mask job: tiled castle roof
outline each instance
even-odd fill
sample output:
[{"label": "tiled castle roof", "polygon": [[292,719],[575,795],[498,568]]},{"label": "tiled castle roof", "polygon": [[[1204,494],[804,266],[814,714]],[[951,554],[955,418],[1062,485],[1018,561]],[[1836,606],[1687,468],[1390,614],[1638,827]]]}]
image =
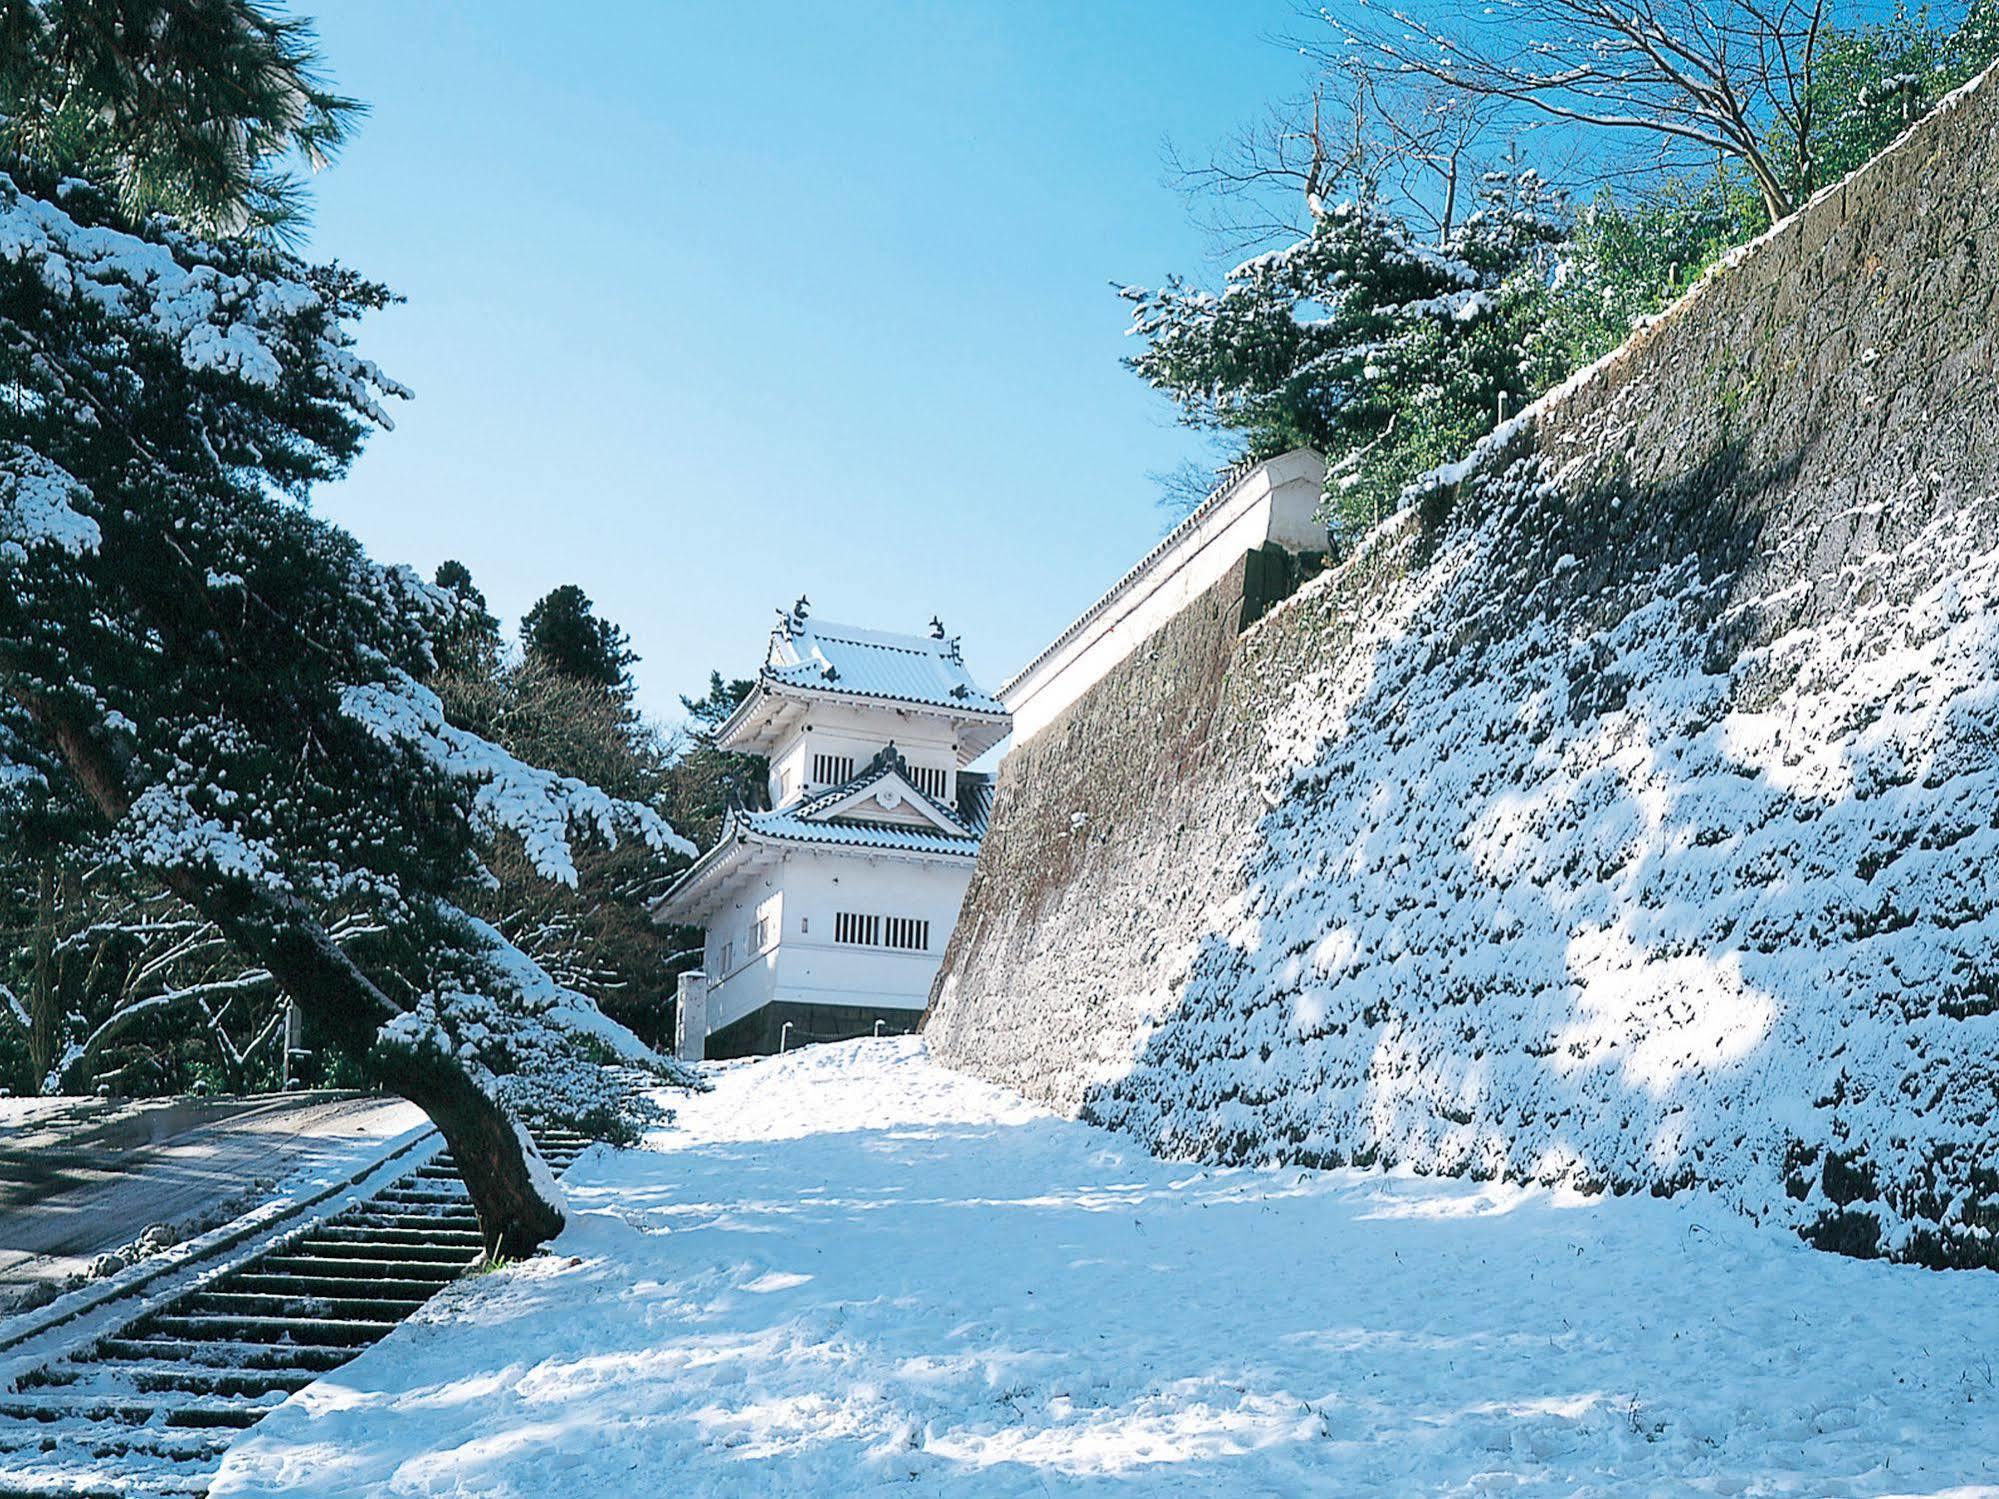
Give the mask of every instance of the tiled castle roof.
[{"label": "tiled castle roof", "polygon": [[1005,715],[1005,705],[979,688],[965,667],[956,637],[946,637],[939,623],[932,635],[908,635],[867,629],[809,618],[802,599],[775,628],[761,678],[770,684],[905,702],[972,713]]},{"label": "tiled castle roof", "polygon": [[[973,772],[961,772],[958,809],[927,795],[909,779],[907,763],[893,745],[889,745],[848,781],[783,808],[760,811],[731,810],[716,843],[685,870],[655,906],[656,910],[669,906],[682,892],[693,888],[747,843],[769,841],[975,859],[991,805],[991,779]],[[902,799],[920,804],[934,813],[942,827],[930,828],[868,820],[832,820],[828,811],[893,777]]]}]

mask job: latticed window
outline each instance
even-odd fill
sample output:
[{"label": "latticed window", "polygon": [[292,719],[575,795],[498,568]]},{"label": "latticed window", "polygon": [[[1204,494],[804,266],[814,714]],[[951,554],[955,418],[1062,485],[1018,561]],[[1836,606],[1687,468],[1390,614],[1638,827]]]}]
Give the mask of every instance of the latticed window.
[{"label": "latticed window", "polygon": [[902,917],[886,917],[885,922],[885,936],[884,945],[890,948],[914,951],[928,951],[929,922],[923,919]]},{"label": "latticed window", "polygon": [[935,800],[943,801],[946,795],[948,772],[942,768],[921,766],[910,766],[908,772],[911,782],[916,788]]},{"label": "latticed window", "polygon": [[843,912],[835,916],[835,941],[842,944],[886,947],[895,950],[928,951],[930,922],[926,919]]},{"label": "latticed window", "polygon": [[812,779],[818,785],[838,785],[852,779],[854,774],[854,758],[850,755],[814,754],[813,759]]},{"label": "latticed window", "polygon": [[839,912],[835,918],[835,942],[844,944],[878,946],[881,919],[878,915],[846,912]]}]

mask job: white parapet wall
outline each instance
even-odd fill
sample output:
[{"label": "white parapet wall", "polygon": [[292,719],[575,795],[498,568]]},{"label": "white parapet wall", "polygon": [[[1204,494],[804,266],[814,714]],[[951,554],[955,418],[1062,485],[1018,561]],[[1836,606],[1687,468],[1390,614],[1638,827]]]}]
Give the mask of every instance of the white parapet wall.
[{"label": "white parapet wall", "polygon": [[1319,516],[1324,467],[1319,455],[1302,448],[1265,461],[1219,488],[999,691],[1013,718],[1013,742],[1024,744],[1175,615],[1219,581],[1247,553],[1272,542],[1296,552],[1325,551],[1328,528]]}]

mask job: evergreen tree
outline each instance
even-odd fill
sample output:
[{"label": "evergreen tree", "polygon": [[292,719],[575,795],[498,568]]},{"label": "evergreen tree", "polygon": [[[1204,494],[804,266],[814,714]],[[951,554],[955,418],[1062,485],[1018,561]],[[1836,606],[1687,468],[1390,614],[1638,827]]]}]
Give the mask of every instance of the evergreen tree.
[{"label": "evergreen tree", "polygon": [[512,841],[539,876],[572,884],[578,843],[626,841],[692,852],[651,808],[534,768],[451,723],[421,679],[436,670],[432,641],[458,601],[405,570],[374,565],[351,538],[298,503],[310,484],[339,476],[399,388],[352,350],[350,324],[386,296],[361,278],[246,244],[208,244],[159,225],[127,222],[113,197],[18,169],[0,188],[0,376],[15,394],[0,413],[0,844],[57,829],[76,857],[157,885],[197,914],[371,1078],[423,1105],[453,1145],[491,1245],[517,1254],[555,1231],[562,1220],[510,1110],[583,1117],[616,1111],[620,1094],[606,1056],[672,1071],[582,996],[561,987],[464,905],[487,882],[478,851],[487,840]]},{"label": "evergreen tree", "polygon": [[522,621],[521,638],[525,656],[561,674],[627,695],[631,691],[630,667],[638,661],[622,628],[595,615],[593,603],[578,585],[570,584],[555,588],[532,607]]},{"label": "evergreen tree", "polygon": [[682,695],[680,701],[689,718],[691,732],[700,743],[711,743],[716,732],[748,696],[755,686],[754,679],[732,679],[725,682],[719,670],[711,670],[707,694],[698,700]]},{"label": "evergreen tree", "polygon": [[233,236],[254,230],[289,239],[301,226],[305,203],[295,166],[322,167],[343,142],[362,107],[325,86],[311,24],[250,0],[6,0],[0,7],[0,152],[36,167],[46,177],[83,176],[111,190],[126,220],[166,211],[205,236]]},{"label": "evergreen tree", "polygon": [[[672,983],[665,966],[667,940],[650,921],[650,904],[670,885],[676,863],[636,841],[578,849],[575,885],[552,884],[539,876],[518,848],[502,844],[484,855],[494,879],[491,887],[468,898],[468,909],[484,918],[561,984],[587,996],[650,1044],[662,1035]],[[625,696],[530,658],[483,672],[443,671],[432,682],[451,720],[490,739],[523,760],[581,779],[632,802],[661,806],[669,750],[661,734],[643,720]]]},{"label": "evergreen tree", "polygon": [[446,591],[456,603],[455,612],[440,628],[434,647],[441,670],[488,677],[498,669],[503,646],[498,619],[488,610],[486,596],[476,587],[469,568],[453,558],[440,564],[433,578],[438,588]]},{"label": "evergreen tree", "polygon": [[719,671],[711,671],[707,694],[699,699],[680,697],[689,719],[676,744],[670,747],[656,805],[691,838],[705,847],[718,837],[724,817],[731,807],[758,809],[768,806],[768,763],[761,757],[724,752],[715,747],[715,733],[756,685],[752,679],[724,679]]},{"label": "evergreen tree", "polygon": [[1249,457],[1263,458],[1296,446],[1312,446],[1328,458],[1334,516],[1346,531],[1363,526],[1392,507],[1402,485],[1425,469],[1454,457],[1491,426],[1502,403],[1516,411],[1529,395],[1519,353],[1520,308],[1546,283],[1563,230],[1556,201],[1533,172],[1517,172],[1488,183],[1483,204],[1436,245],[1423,244],[1404,221],[1374,203],[1346,203],[1318,215],[1308,238],[1234,268],[1219,296],[1171,280],[1162,290],[1123,289],[1134,306],[1132,331],[1146,346],[1127,366],[1173,399],[1188,424],[1239,432]]},{"label": "evergreen tree", "polygon": [[[732,808],[756,810],[769,806],[768,763],[763,757],[724,752],[715,743],[717,731],[755,687],[755,679],[725,679],[719,671],[711,670],[706,695],[697,699],[683,695],[680,699],[689,719],[670,749],[655,804],[678,828],[704,848],[712,845],[719,837],[726,816]],[[669,986],[675,983],[679,974],[699,967],[705,935],[698,926],[674,926],[660,933],[667,952],[664,975]]]},{"label": "evergreen tree", "polygon": [[1946,95],[1979,74],[1999,56],[1999,0],[1974,0],[1956,27],[1941,23],[1930,10],[1899,3],[1885,19],[1854,28],[1834,30],[1828,35],[1812,79],[1812,153],[1822,182],[1835,181],[1873,158]]}]

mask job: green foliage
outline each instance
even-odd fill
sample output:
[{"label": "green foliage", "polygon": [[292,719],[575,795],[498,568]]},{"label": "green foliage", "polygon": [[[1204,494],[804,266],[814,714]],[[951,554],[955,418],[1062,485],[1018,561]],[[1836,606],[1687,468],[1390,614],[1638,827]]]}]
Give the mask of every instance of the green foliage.
[{"label": "green foliage", "polygon": [[457,610],[438,630],[432,647],[442,670],[476,676],[490,675],[498,668],[503,647],[497,618],[488,610],[486,596],[475,586],[469,568],[453,558],[438,565],[433,581],[457,602]]},{"label": "green foliage", "polygon": [[1956,27],[1941,23],[1929,7],[1898,4],[1888,20],[1828,33],[1814,75],[1811,186],[1834,182],[1869,161],[1939,101],[1999,58],[1999,0],[1976,0]]},{"label": "green foliage", "polygon": [[694,734],[705,741],[711,741],[714,734],[756,686],[753,679],[732,679],[725,682],[719,670],[711,670],[707,694],[698,700],[682,695],[680,701],[688,715]]},{"label": "green foliage", "polygon": [[[11,396],[0,408],[0,861],[16,876],[53,874],[69,903],[0,954],[8,987],[27,977],[29,1000],[0,1014],[68,1078],[100,1054],[140,1091],[219,1077],[250,1087],[269,1074],[278,986],[368,1076],[490,1125],[509,1096],[561,1098],[592,1112],[617,1109],[625,1082],[590,1060],[605,1035],[628,1039],[467,909],[491,888],[482,853],[497,843],[557,885],[610,834],[659,865],[674,836],[649,808],[539,770],[449,726],[421,679],[436,672],[435,639],[464,601],[402,569],[376,566],[354,539],[301,503],[311,485],[340,476],[398,388],[352,350],[352,323],[387,297],[361,278],[246,241],[204,243],[158,220],[130,224],[112,197],[77,181],[47,182],[19,162],[0,182],[0,376]],[[523,1236],[548,1231],[540,1217],[490,1183],[480,1209]],[[32,982],[51,948],[76,959],[51,985]],[[673,1066],[630,1044],[626,1061],[675,1077]],[[200,1055],[178,1042],[207,1030]]]},{"label": "green foliage", "polygon": [[1636,321],[1661,311],[1720,257],[1762,230],[1765,212],[1755,186],[1731,171],[1700,179],[1668,178],[1649,198],[1621,205],[1607,194],[1578,214],[1557,275],[1523,305],[1516,327],[1525,387],[1538,395],[1624,342]]},{"label": "green foliage", "polygon": [[[1565,225],[1539,177],[1519,170],[1491,180],[1481,211],[1434,249],[1378,202],[1317,214],[1309,238],[1235,268],[1218,296],[1171,279],[1160,291],[1124,288],[1144,350],[1126,364],[1172,400],[1186,424],[1240,437],[1242,458],[1260,459],[1296,446],[1312,446],[1328,459],[1328,510],[1337,542],[1396,508],[1410,480],[1460,457],[1498,421],[1617,347],[1640,319],[1659,313],[1722,256],[1769,227],[1765,195],[1742,169],[1720,164],[1711,175],[1656,177],[1634,194],[1604,194]],[[1799,196],[1864,164],[1942,98],[1999,58],[1999,0],[1975,0],[1958,25],[1945,25],[1928,10],[1901,6],[1886,21],[1824,34],[1809,99],[1808,161],[1770,147]]]},{"label": "green foliage", "polygon": [[5,0],[0,5],[0,150],[53,176],[85,177],[110,188],[128,221],[165,211],[208,237],[263,233],[287,240],[301,228],[304,204],[297,168],[318,169],[338,151],[362,106],[329,90],[321,76],[316,40],[309,22],[281,16],[254,0]]},{"label": "green foliage", "polygon": [[629,669],[638,659],[621,627],[595,615],[593,603],[578,585],[570,584],[553,589],[530,609],[521,623],[521,641],[527,657],[555,672],[627,695],[632,687]]},{"label": "green foliage", "polygon": [[[562,985],[584,994],[649,1043],[659,1040],[670,1010],[669,937],[651,924],[649,905],[670,884],[675,864],[634,839],[578,850],[575,888],[543,880],[517,843],[502,838],[483,852],[494,886],[468,898],[468,908],[491,923]],[[539,623],[559,643],[532,649],[518,662],[500,661],[496,628],[487,648],[462,652],[430,682],[453,722],[500,745],[523,760],[587,782],[625,800],[661,804],[670,751],[663,737],[633,706],[623,681],[617,686],[559,666],[563,625],[550,626],[550,619],[587,622],[573,637],[599,642],[623,637],[613,624],[596,618],[580,589],[556,590]],[[483,600],[463,565],[447,564],[438,577],[462,602],[483,611]]]},{"label": "green foliage", "polygon": [[1329,459],[1329,497],[1338,530],[1358,531],[1390,507],[1403,484],[1489,430],[1503,401],[1516,409],[1528,394],[1516,345],[1522,305],[1547,278],[1562,228],[1556,203],[1535,174],[1526,171],[1489,182],[1483,204],[1439,246],[1424,245],[1407,224],[1377,205],[1347,204],[1318,216],[1308,239],[1235,268],[1219,297],[1174,280],[1158,291],[1127,287],[1122,294],[1134,304],[1133,331],[1147,346],[1126,364],[1173,400],[1187,424],[1240,432],[1249,457],[1265,457],[1296,446],[1312,446]]}]

